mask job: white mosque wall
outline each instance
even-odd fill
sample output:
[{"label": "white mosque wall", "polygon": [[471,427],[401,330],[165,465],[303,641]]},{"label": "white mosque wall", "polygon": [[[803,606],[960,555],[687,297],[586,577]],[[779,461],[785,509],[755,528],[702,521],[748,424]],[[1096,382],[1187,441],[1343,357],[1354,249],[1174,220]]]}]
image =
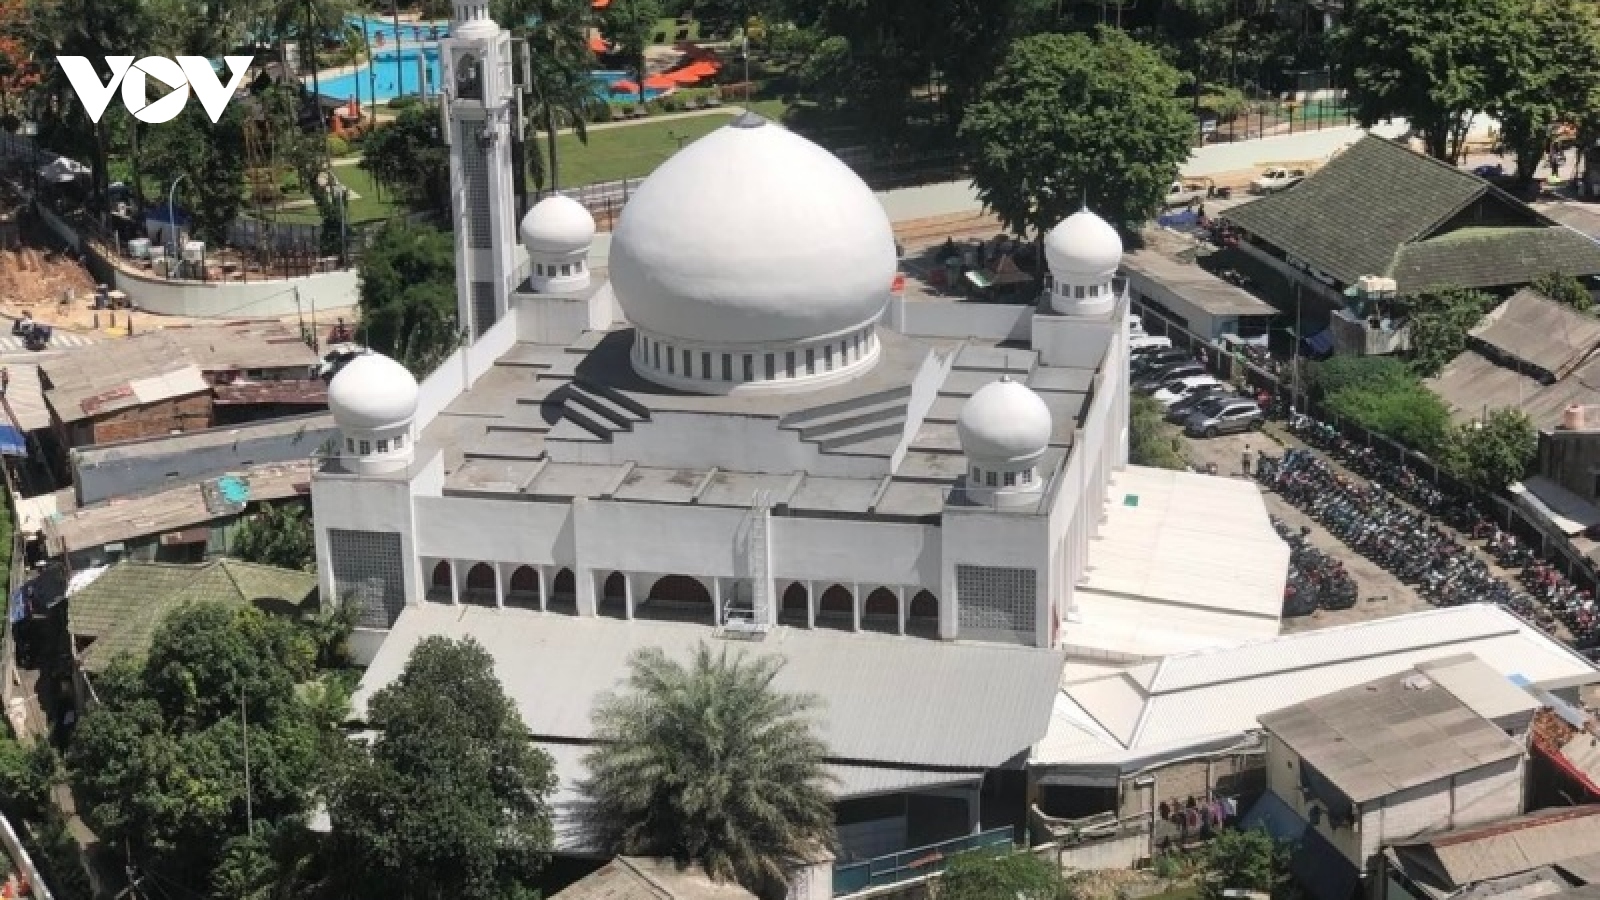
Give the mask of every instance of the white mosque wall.
[{"label": "white mosque wall", "polygon": [[591,293],[568,296],[556,294],[517,294],[511,299],[518,312],[518,340],[544,344],[567,345],[573,342],[585,331],[597,331],[609,328],[615,316],[614,297],[607,283]]},{"label": "white mosque wall", "polygon": [[475,342],[458,348],[420,383],[418,407],[415,416],[415,433],[419,434],[452,402],[492,367],[499,358],[512,348],[518,338],[518,310],[512,309]]},{"label": "white mosque wall", "polygon": [[1047,365],[1088,369],[1097,368],[1106,356],[1106,349],[1113,335],[1121,325],[1120,320],[1109,314],[1091,319],[1041,313],[1034,315],[1030,309],[1032,324],[1032,347],[1040,353],[1041,361]]},{"label": "white mosque wall", "polygon": [[738,540],[750,515],[749,510],[678,505],[656,505],[596,500],[578,505],[574,516],[578,567],[604,575],[610,571],[670,573],[725,577],[744,576],[740,566],[744,541]]},{"label": "white mosque wall", "polygon": [[939,526],[884,522],[866,522],[775,516],[770,519],[773,578],[781,580],[811,580],[877,586],[920,586],[938,593],[940,582],[939,561],[941,546]]},{"label": "white mosque wall", "polygon": [[1057,615],[1066,616],[1074,606],[1075,585],[1087,555],[1087,541],[1073,530],[1084,498],[1082,487],[1085,476],[1085,453],[1073,452],[1049,488],[1050,492],[1047,537],[1050,548],[1059,548],[1059,553],[1052,552],[1051,558],[1058,568],[1051,571],[1048,581],[1059,592],[1053,597]]},{"label": "white mosque wall", "polygon": [[[350,476],[318,476],[312,495],[312,505],[319,584],[323,597],[338,598],[332,570],[333,555],[328,535],[331,529],[399,534],[404,594],[408,602],[417,602],[424,592],[413,527],[411,486],[402,480],[367,479]],[[358,627],[350,639],[352,657],[358,664],[365,665],[374,657],[387,632]]]},{"label": "white mosque wall", "polygon": [[941,638],[959,638],[959,605],[961,601],[957,590],[956,567],[962,563],[977,566],[1031,569],[1035,574],[1034,625],[1033,646],[1048,646],[1051,640],[1050,617],[1050,589],[1051,585],[1049,529],[1041,528],[1039,517],[984,509],[948,507],[943,517],[941,531],[940,590],[937,594],[940,602]]},{"label": "white mosque wall", "polygon": [[897,294],[891,298],[885,318],[901,333],[913,336],[944,338],[961,338],[970,337],[991,340],[1028,340],[1034,306],[1028,305],[978,303],[922,297],[911,299]]},{"label": "white mosque wall", "polygon": [[655,412],[648,432],[617,432],[611,443],[591,442],[546,442],[547,450],[555,461],[616,465],[634,461],[653,466],[704,469],[711,466],[746,472],[785,474],[803,470],[817,476],[857,477],[880,477],[888,472],[885,459],[821,453],[816,445],[800,440],[796,431],[777,428],[771,418]]},{"label": "white mosque wall", "polygon": [[416,525],[418,554],[428,558],[543,565],[564,564],[574,558],[573,508],[570,504],[496,500],[480,497],[420,497],[416,498]]}]

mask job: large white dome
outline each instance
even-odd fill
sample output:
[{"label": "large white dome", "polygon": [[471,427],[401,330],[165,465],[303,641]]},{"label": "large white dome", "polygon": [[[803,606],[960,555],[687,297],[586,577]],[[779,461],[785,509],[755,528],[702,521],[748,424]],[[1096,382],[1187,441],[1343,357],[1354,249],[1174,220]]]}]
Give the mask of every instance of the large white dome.
[{"label": "large white dome", "polygon": [[1041,456],[1048,447],[1054,426],[1050,409],[1033,390],[1007,376],[978,390],[964,403],[958,416],[957,430],[964,453],[971,459],[992,463],[1023,462]]},{"label": "large white dome", "polygon": [[370,431],[400,426],[412,419],[418,406],[419,389],[417,380],[409,371],[395,361],[383,355],[370,352],[356,357],[343,366],[329,384],[328,403],[337,424],[344,430]]},{"label": "large white dome", "polygon": [[576,200],[561,194],[553,194],[540,201],[528,210],[520,224],[520,237],[530,255],[561,255],[579,253],[589,249],[596,235],[596,223],[590,211]]},{"label": "large white dome", "polygon": [[769,344],[831,335],[873,321],[884,310],[898,264],[892,228],[874,194],[854,172],[820,146],[748,112],[734,122],[685,147],[649,176],[632,196],[612,237],[609,258],[610,285],[629,322],[656,335],[714,344]]},{"label": "large white dome", "polygon": [[1114,275],[1121,263],[1123,251],[1123,243],[1115,228],[1097,215],[1087,210],[1081,210],[1068,217],[1049,231],[1044,242],[1046,257],[1051,274],[1058,278],[1106,278]]}]

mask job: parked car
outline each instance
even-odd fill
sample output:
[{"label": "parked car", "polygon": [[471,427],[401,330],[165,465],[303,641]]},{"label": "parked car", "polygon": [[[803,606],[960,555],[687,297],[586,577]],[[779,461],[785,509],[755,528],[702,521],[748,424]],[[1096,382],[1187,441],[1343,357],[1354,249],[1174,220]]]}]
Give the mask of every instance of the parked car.
[{"label": "parked car", "polygon": [[1485,164],[1474,167],[1471,171],[1474,175],[1486,179],[1498,178],[1504,176],[1504,166],[1501,164]]},{"label": "parked car", "polygon": [[1163,336],[1153,336],[1141,334],[1130,336],[1129,345],[1129,353],[1134,356],[1140,356],[1162,350],[1172,349],[1172,344],[1170,338]]},{"label": "parked car", "polygon": [[1209,191],[1209,184],[1199,180],[1173,180],[1163,200],[1163,208],[1170,209],[1195,205],[1207,198]]},{"label": "parked car", "polygon": [[1251,183],[1252,193],[1269,194],[1284,190],[1294,186],[1305,179],[1309,173],[1303,168],[1291,168],[1274,166],[1267,169]]},{"label": "parked car", "polygon": [[1154,393],[1170,382],[1179,379],[1208,374],[1203,366],[1192,361],[1178,363],[1152,371],[1135,381],[1133,387],[1137,391],[1147,394]]},{"label": "parked car", "polygon": [[1205,410],[1209,412],[1211,406],[1237,397],[1230,385],[1220,383],[1200,388],[1168,407],[1166,414],[1167,421],[1180,426],[1185,425],[1194,412]]},{"label": "parked car", "polygon": [[1259,428],[1264,420],[1264,414],[1254,400],[1242,398],[1219,404],[1212,413],[1198,411],[1192,414],[1184,430],[1192,436],[1214,437],[1220,434],[1242,432]]},{"label": "parked car", "polygon": [[1182,362],[1192,361],[1194,357],[1187,351],[1182,349],[1169,347],[1138,355],[1132,362],[1131,371],[1135,378],[1141,377],[1153,371]]},{"label": "parked car", "polygon": [[1195,391],[1205,387],[1220,384],[1218,380],[1212,376],[1207,374],[1176,379],[1165,384],[1159,390],[1154,393],[1153,398],[1165,408],[1185,398]]}]

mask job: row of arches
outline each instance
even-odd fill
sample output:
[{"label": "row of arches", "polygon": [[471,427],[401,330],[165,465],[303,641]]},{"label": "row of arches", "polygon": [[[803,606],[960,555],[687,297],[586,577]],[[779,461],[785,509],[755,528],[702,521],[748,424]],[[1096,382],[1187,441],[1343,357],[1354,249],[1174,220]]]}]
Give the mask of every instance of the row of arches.
[{"label": "row of arches", "polygon": [[[865,593],[857,610],[856,592],[844,584],[794,581],[783,587],[777,611],[777,624],[795,627],[939,637],[939,602],[930,591],[878,586]],[[636,583],[625,573],[614,571],[596,581],[596,614],[603,616],[717,624],[724,607],[748,608],[748,583],[734,579],[714,579],[712,589],[695,576],[676,574],[641,577]],[[542,580],[537,568],[525,564],[510,571],[503,584],[503,605],[577,616],[577,581],[572,569],[563,568]],[[427,593],[428,601],[494,607],[501,605],[495,567],[488,562],[466,563],[438,560],[432,568]],[[468,566],[459,584],[455,582],[457,566]],[[543,596],[546,582],[549,596]]]}]

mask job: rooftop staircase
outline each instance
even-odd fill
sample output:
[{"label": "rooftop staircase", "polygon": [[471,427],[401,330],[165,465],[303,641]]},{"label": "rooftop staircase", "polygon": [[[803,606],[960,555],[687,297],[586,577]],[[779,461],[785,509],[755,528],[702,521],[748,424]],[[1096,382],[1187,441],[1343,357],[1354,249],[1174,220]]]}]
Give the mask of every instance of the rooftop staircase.
[{"label": "rooftop staircase", "polygon": [[780,427],[798,432],[802,440],[817,445],[821,451],[831,453],[867,453],[884,450],[885,438],[898,438],[906,427],[906,416],[911,390],[908,385],[788,413],[780,421]]},{"label": "rooftop staircase", "polygon": [[[552,394],[550,400],[561,404],[563,423],[569,422],[588,434],[591,439],[609,443],[617,432],[631,432],[636,425],[650,419],[650,412],[648,408],[610,387],[577,377]],[[564,429],[567,433],[558,435],[567,438],[577,437],[568,429]],[[558,436],[554,429],[551,436]]]}]

